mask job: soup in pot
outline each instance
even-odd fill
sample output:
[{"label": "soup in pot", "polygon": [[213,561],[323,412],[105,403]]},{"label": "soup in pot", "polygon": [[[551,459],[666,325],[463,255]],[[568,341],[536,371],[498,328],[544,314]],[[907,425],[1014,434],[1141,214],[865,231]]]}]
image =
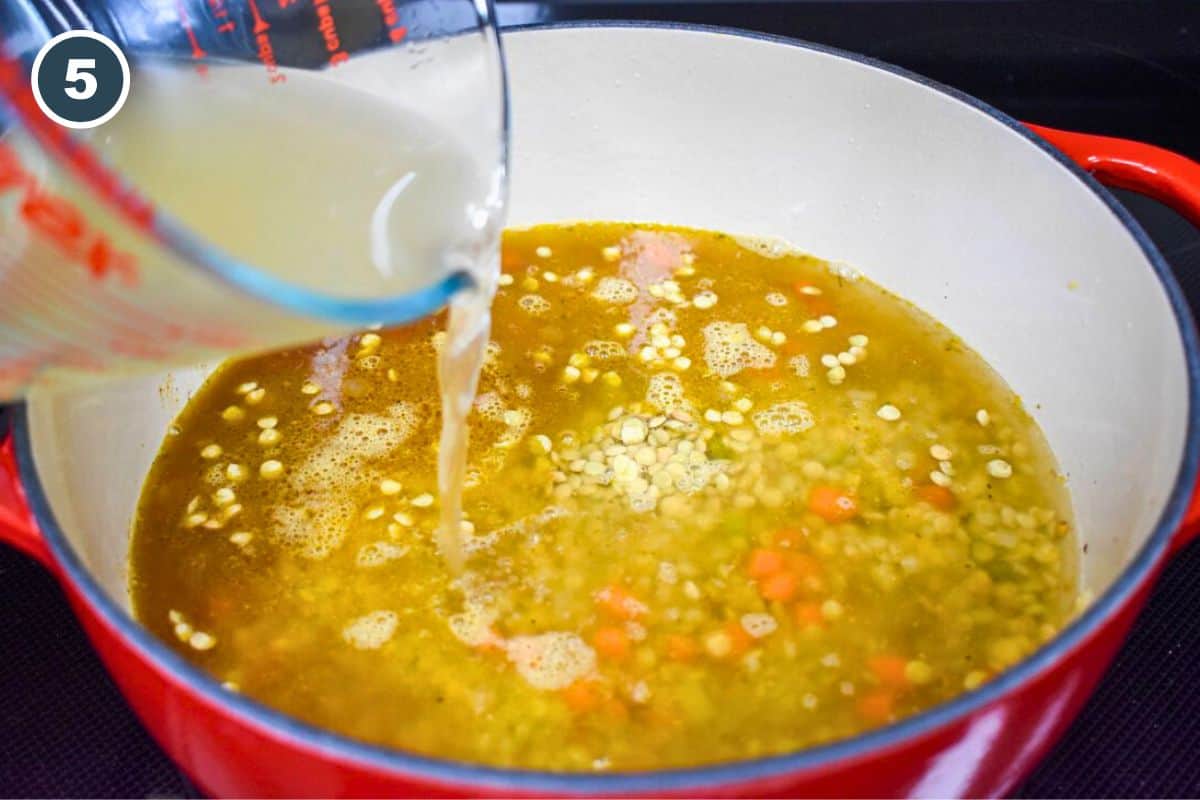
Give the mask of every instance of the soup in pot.
[{"label": "soup in pot", "polygon": [[167,435],[143,489],[131,546],[131,592],[137,617],[172,648],[236,691],[309,722],[366,741],[460,761],[565,771],[634,770],[704,764],[792,751],[875,728],[977,687],[1033,651],[1064,625],[1076,605],[1075,544],[1068,495],[1046,442],[1020,401],[978,355],[929,316],[856,274],[772,243],[683,228],[589,223],[535,227],[506,234],[492,337],[473,410],[462,527],[465,567],[452,571],[438,553],[437,445],[440,420],[435,361],[445,339],[437,320],[227,363],[192,398]]}]

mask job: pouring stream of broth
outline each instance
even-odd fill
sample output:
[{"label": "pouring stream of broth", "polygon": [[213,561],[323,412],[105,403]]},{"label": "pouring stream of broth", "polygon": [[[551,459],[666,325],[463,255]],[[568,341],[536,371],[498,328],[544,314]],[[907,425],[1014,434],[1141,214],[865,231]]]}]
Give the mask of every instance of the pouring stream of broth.
[{"label": "pouring stream of broth", "polygon": [[448,567],[456,574],[462,570],[464,559],[461,530],[463,493],[469,438],[467,418],[473,404],[491,327],[491,306],[500,269],[499,244],[497,239],[475,262],[472,274],[476,285],[453,298],[448,314],[446,343],[438,362],[443,420],[438,453],[438,483],[441,508],[437,542]]}]

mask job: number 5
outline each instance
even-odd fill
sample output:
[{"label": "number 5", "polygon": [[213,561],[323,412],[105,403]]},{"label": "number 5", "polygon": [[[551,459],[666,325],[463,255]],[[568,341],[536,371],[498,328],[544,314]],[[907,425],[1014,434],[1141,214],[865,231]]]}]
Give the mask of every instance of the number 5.
[{"label": "number 5", "polygon": [[[96,77],[92,74],[83,70],[94,70],[96,66],[96,59],[69,58],[67,64],[65,78],[66,84],[76,84],[76,86],[67,86],[64,91],[69,98],[76,100],[85,100],[91,98],[96,92],[98,88]],[[82,83],[82,89],[77,85]]]}]

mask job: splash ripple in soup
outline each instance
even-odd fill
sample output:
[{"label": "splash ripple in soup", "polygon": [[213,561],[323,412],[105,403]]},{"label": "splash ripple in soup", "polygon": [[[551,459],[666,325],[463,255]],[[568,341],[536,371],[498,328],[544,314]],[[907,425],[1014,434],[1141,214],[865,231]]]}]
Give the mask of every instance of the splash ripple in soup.
[{"label": "splash ripple in soup", "polygon": [[228,363],[213,375],[176,421],[146,481],[131,547],[131,590],[137,615],[150,629],[229,687],[320,726],[365,740],[456,760],[560,770],[642,769],[708,763],[789,751],[879,726],[980,685],[1026,655],[1063,626],[1075,603],[1073,536],[1068,498],[1042,435],[1003,382],[951,333],[908,304],[817,259],[704,231],[598,223],[508,232],[493,336],[474,412],[466,500],[467,570],[455,578],[436,553],[436,444],[440,420],[435,371],[441,321]]}]

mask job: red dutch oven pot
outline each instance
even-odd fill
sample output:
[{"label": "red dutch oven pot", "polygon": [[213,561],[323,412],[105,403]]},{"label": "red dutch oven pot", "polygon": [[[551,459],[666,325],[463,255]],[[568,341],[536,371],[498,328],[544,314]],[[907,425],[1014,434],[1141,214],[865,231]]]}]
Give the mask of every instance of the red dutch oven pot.
[{"label": "red dutch oven pot", "polygon": [[[1193,498],[1200,450],[1197,415],[1200,362],[1190,313],[1159,252],[1100,183],[1146,193],[1200,223],[1200,166],[1173,153],[1133,142],[1021,125],[976,100],[881,63],[795,41],[725,30],[629,24],[604,24],[524,30],[506,37],[514,117],[513,222],[579,218],[658,220],[786,238],[821,256],[841,257],[947,322],[990,361],[1029,402],[1068,474],[1083,541],[1083,580],[1096,597],[1053,641],[988,684],[928,711],[854,738],[781,756],[690,769],[624,774],[569,775],[468,765],[371,746],[307,725],[223,688],[142,629],[130,616],[120,580],[128,523],[144,471],[179,400],[158,391],[163,375],[75,396],[33,396],[13,414],[12,430],[0,449],[0,538],[32,556],[57,577],[76,614],[116,682],[149,731],[199,787],[213,795],[504,795],[583,794],[954,796],[1002,795],[1026,775],[1073,719],[1115,654],[1166,560],[1200,530],[1200,504]],[[200,368],[171,378],[186,388],[204,378]]]}]

